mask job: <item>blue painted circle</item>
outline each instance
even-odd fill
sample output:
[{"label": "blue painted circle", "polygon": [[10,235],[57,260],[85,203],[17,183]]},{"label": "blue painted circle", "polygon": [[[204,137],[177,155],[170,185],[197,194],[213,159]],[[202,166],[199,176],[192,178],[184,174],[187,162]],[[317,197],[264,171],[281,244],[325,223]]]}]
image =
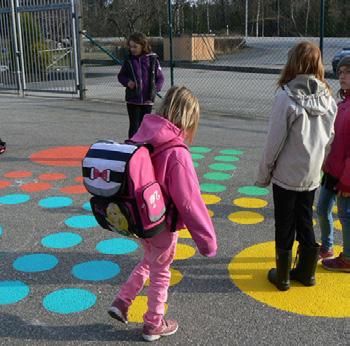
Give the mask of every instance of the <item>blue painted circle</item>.
[{"label": "blue painted circle", "polygon": [[17,303],[18,302],[23,299],[30,293],[30,289],[28,285],[27,285],[21,281],[15,280],[17,281],[0,281],[0,305],[11,304]]},{"label": "blue painted circle", "polygon": [[79,279],[83,280],[94,281],[108,280],[108,279],[112,278],[120,273],[120,269],[119,265],[111,261],[99,260],[91,261],[78,264],[73,267],[72,271],[73,275]]},{"label": "blue painted circle", "polygon": [[96,303],[96,296],[89,291],[83,289],[73,288],[67,288],[54,291],[46,296],[43,300],[43,306],[49,311],[60,314],[68,314],[80,312],[90,308]]},{"label": "blue painted circle", "polygon": [[40,206],[44,208],[60,208],[69,206],[73,204],[73,200],[71,198],[65,197],[58,197],[52,196],[54,197],[50,197],[43,199],[41,199],[38,204]]},{"label": "blue painted circle", "polygon": [[23,194],[8,194],[10,195],[1,196],[0,199],[0,205],[3,204],[8,205],[12,205],[24,203],[30,200],[31,197],[29,195]]},{"label": "blue painted circle", "polygon": [[132,240],[120,238],[115,238],[111,239],[102,241],[97,244],[96,248],[100,253],[113,255],[130,253],[134,251],[138,248],[138,243]]},{"label": "blue painted circle", "polygon": [[21,256],[14,261],[13,266],[16,270],[24,272],[37,272],[46,271],[54,268],[58,264],[58,260],[55,256],[47,254],[33,254],[29,255]]},{"label": "blue painted circle", "polygon": [[87,202],[83,204],[83,209],[88,211],[92,211],[90,202]]},{"label": "blue painted circle", "polygon": [[98,224],[94,216],[88,215],[81,215],[79,216],[74,216],[66,219],[65,222],[66,225],[73,228],[90,228],[98,226]]},{"label": "blue painted circle", "polygon": [[68,232],[60,232],[58,233],[52,234],[47,236],[43,238],[41,242],[44,247],[56,249],[63,249],[73,247],[77,245],[82,242],[82,237],[79,235],[74,233]]}]

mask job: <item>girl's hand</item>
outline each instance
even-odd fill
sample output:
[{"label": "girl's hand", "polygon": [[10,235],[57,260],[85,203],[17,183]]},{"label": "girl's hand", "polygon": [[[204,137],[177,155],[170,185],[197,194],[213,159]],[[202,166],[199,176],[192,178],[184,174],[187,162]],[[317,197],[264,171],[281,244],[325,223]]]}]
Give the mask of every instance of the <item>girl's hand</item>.
[{"label": "girl's hand", "polygon": [[136,83],[130,80],[127,85],[128,88],[132,90],[135,88],[136,84]]},{"label": "girl's hand", "polygon": [[348,192],[343,192],[339,191],[338,194],[338,196],[341,196],[346,198],[350,197],[350,193]]}]

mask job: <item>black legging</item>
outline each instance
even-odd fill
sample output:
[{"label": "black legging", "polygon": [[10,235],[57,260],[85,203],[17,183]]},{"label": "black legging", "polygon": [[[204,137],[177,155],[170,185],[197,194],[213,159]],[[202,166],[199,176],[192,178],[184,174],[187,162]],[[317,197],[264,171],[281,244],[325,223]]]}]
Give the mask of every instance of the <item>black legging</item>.
[{"label": "black legging", "polygon": [[127,107],[129,118],[129,130],[128,134],[130,139],[135,133],[136,133],[140,126],[142,121],[145,114],[147,114],[151,113],[152,109],[152,105],[136,105],[127,103]]}]

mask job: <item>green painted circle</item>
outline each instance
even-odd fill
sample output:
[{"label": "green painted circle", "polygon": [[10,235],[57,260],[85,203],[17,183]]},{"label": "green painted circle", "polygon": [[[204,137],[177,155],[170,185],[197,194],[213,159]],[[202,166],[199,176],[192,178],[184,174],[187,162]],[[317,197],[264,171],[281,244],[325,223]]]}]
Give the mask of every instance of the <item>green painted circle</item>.
[{"label": "green painted circle", "polygon": [[232,174],[230,174],[222,172],[207,172],[209,173],[205,173],[203,177],[207,179],[212,180],[221,181],[230,179],[232,176]]},{"label": "green painted circle", "polygon": [[216,156],[215,158],[214,156],[214,160],[218,161],[229,162],[239,161],[241,159],[235,156]]},{"label": "green painted circle", "polygon": [[212,193],[216,192],[222,192],[226,190],[226,186],[220,184],[216,184],[204,183],[199,185],[202,192],[208,192]]},{"label": "green painted circle", "polygon": [[204,159],[205,158],[204,155],[193,153],[191,153],[192,159],[195,160],[200,159]]},{"label": "green painted circle", "polygon": [[209,168],[215,170],[224,170],[222,171],[229,170],[233,170],[237,168],[235,165],[231,164],[218,163],[214,163],[209,165]]},{"label": "green painted circle", "polygon": [[226,155],[226,154],[229,155],[239,155],[243,154],[243,151],[242,150],[230,149],[223,149],[225,150],[221,150],[220,153]]},{"label": "green painted circle", "polygon": [[255,196],[260,196],[269,194],[269,190],[268,189],[254,186],[243,186],[238,189],[238,193],[239,192],[246,195]]},{"label": "green painted circle", "polygon": [[192,147],[190,147],[190,152],[193,153],[208,153],[212,151],[212,149],[206,147],[194,146]]},{"label": "green painted circle", "polygon": [[194,167],[197,168],[199,167],[199,163],[197,162],[193,162]]}]

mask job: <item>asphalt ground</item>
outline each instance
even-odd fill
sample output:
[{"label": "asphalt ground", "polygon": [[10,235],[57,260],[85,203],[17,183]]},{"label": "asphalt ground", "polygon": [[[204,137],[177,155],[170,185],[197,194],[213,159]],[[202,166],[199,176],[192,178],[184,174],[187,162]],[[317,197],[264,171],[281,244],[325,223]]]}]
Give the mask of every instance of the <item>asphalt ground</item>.
[{"label": "asphalt ground", "polygon": [[[119,287],[142,256],[142,250],[132,241],[96,227],[91,222],[91,213],[83,208],[90,196],[81,189],[79,160],[83,149],[98,139],[115,139],[121,141],[126,137],[128,125],[125,105],[121,104],[35,97],[0,96],[1,131],[0,136],[8,145],[7,152],[0,157],[0,345],[117,345],[143,343],[141,332],[146,290],[142,291],[132,310],[131,323],[127,326],[110,319],[106,311]],[[169,291],[167,317],[179,321],[179,331],[174,335],[160,340],[157,344],[176,345],[350,345],[350,276],[346,274],[328,273],[319,266],[317,275],[318,285],[310,288],[294,283],[288,292],[278,292],[266,279],[267,270],[274,264],[273,240],[274,236],[271,190],[256,190],[252,188],[260,154],[266,135],[267,121],[218,116],[203,112],[197,139],[191,149],[202,188],[203,196],[213,214],[219,248],[217,256],[211,259],[200,256],[192,240],[181,233],[176,259],[171,267],[177,271]],[[48,243],[48,236],[63,235],[82,240],[77,243],[62,240]],[[59,196],[61,201],[71,200],[71,204],[64,207],[43,205]],[[341,245],[341,232],[335,231],[336,243]],[[113,245],[101,250],[101,245],[108,241]],[[318,225],[314,228],[319,238]],[[58,146],[62,155],[57,157]]]}]

